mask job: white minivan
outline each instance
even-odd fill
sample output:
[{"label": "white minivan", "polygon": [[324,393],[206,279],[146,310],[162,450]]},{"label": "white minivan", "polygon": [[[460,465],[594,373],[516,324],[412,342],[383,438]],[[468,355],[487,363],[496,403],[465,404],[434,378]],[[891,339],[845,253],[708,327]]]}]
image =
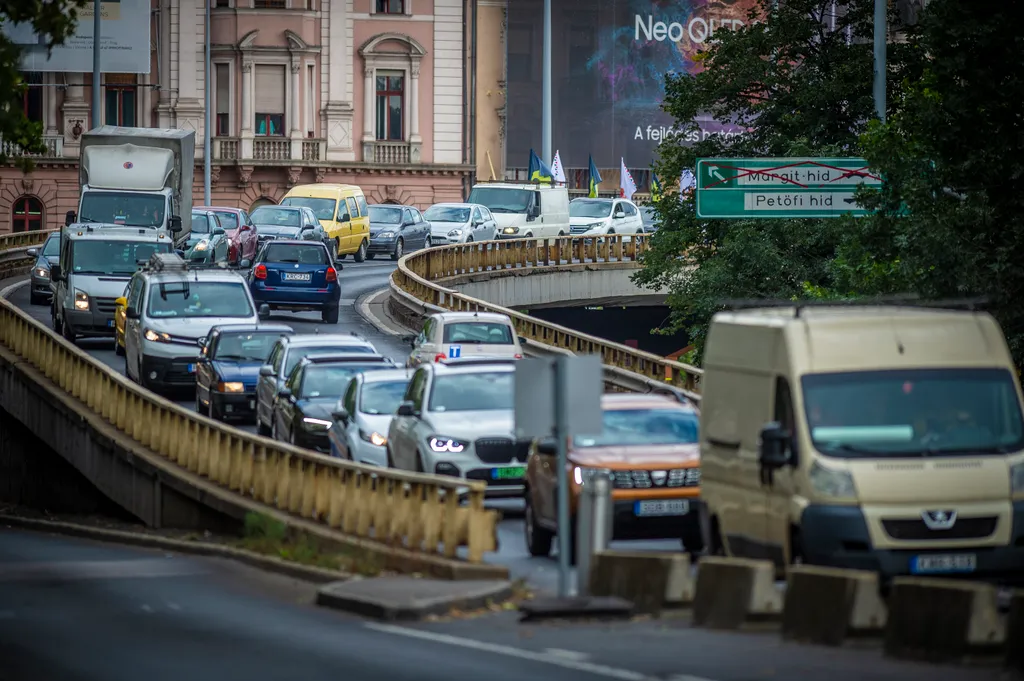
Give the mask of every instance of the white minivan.
[{"label": "white minivan", "polygon": [[492,214],[497,226],[497,239],[517,238],[544,238],[568,236],[570,232],[568,190],[564,187],[532,183],[487,182],[475,184],[466,203],[485,205]]}]

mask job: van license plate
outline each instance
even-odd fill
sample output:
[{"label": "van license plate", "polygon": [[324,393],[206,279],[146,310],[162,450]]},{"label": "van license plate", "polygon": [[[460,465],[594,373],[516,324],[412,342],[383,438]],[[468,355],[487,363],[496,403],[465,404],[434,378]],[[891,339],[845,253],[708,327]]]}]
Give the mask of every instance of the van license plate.
[{"label": "van license plate", "polygon": [[190,373],[195,373],[196,369],[196,365],[194,364],[188,364],[187,367],[187,372]]},{"label": "van license plate", "polygon": [[689,511],[689,500],[651,500],[649,501],[639,501],[635,502],[634,509],[635,515],[639,517],[658,516],[677,516],[686,515]]},{"label": "van license plate", "polygon": [[284,273],[284,281],[304,281],[306,282],[311,281],[311,273]]},{"label": "van license plate", "polygon": [[107,322],[107,327],[110,328],[114,328],[115,324],[115,323],[113,319],[109,319]]},{"label": "van license plate", "polygon": [[976,554],[940,554],[938,555],[920,555],[911,559],[910,572],[916,574],[957,573],[972,572],[976,570]]}]

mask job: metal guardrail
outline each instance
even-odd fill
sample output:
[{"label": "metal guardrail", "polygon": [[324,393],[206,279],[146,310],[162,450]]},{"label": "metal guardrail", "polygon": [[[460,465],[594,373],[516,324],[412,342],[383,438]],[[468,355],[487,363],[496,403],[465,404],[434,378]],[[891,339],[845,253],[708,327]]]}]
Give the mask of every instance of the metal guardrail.
[{"label": "metal guardrail", "polygon": [[28,249],[43,243],[52,231],[30,231],[20,233],[0,236],[0,279],[16,275],[27,271],[36,259],[26,254]]},{"label": "metal guardrail", "polygon": [[[391,546],[455,559],[460,547],[467,547],[469,563],[481,563],[485,553],[496,550],[498,513],[484,508],[485,483],[429,474],[410,473],[335,459],[242,431],[196,414],[138,386],[58,335],[6,300],[0,299],[0,342],[89,409],[144,447],[189,471],[239,495],[354,536]],[[0,237],[0,254],[44,242],[45,232]]]},{"label": "metal guardrail", "polygon": [[585,334],[482,300],[468,296],[444,285],[449,280],[465,275],[514,276],[576,264],[590,268],[609,266],[621,267],[626,262],[639,263],[639,258],[649,247],[648,239],[642,236],[614,235],[597,239],[590,237],[562,237],[547,239],[517,239],[444,246],[418,251],[402,257],[390,280],[392,299],[399,304],[424,314],[437,310],[498,312],[510,316],[519,335],[556,351],[600,355],[606,368],[606,379],[623,389],[640,392],[650,392],[660,387],[671,387],[698,402],[701,369],[640,350]]}]

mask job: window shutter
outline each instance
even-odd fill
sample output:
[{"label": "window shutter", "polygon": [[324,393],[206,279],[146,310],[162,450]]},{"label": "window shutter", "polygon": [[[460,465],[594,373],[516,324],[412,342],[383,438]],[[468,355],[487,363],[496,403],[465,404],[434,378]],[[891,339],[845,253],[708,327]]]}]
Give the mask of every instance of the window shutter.
[{"label": "window shutter", "polygon": [[285,114],[285,93],[286,81],[284,65],[255,65],[255,114]]},{"label": "window shutter", "polygon": [[216,65],[216,114],[228,114],[230,111],[230,73],[228,64],[221,63]]}]

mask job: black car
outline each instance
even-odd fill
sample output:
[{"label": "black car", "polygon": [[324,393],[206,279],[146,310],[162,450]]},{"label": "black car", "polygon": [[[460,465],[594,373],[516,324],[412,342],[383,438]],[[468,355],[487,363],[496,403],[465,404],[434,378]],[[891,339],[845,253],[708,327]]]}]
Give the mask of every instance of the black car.
[{"label": "black car", "polygon": [[48,305],[52,298],[50,271],[50,265],[58,263],[60,248],[60,233],[52,233],[46,240],[41,248],[30,248],[25,253],[30,257],[35,257],[36,261],[33,265],[31,276],[30,303],[34,305]]},{"label": "black car", "polygon": [[274,409],[272,431],[275,439],[328,454],[330,450],[328,431],[333,423],[332,410],[339,400],[352,376],[368,371],[394,369],[398,366],[388,357],[359,353],[316,355],[307,356],[296,366],[280,391]]},{"label": "black car", "polygon": [[269,241],[280,239],[308,240],[317,241],[325,244],[330,252],[334,254],[333,241],[328,236],[312,209],[307,207],[281,206],[261,206],[251,213],[250,220],[258,228],[258,243],[262,245]]},{"label": "black car", "polygon": [[202,349],[196,365],[196,411],[218,420],[224,420],[230,417],[254,418],[256,410],[256,389],[260,367],[265,364],[278,338],[294,333],[292,327],[280,324],[237,324],[215,326],[201,343]]}]

